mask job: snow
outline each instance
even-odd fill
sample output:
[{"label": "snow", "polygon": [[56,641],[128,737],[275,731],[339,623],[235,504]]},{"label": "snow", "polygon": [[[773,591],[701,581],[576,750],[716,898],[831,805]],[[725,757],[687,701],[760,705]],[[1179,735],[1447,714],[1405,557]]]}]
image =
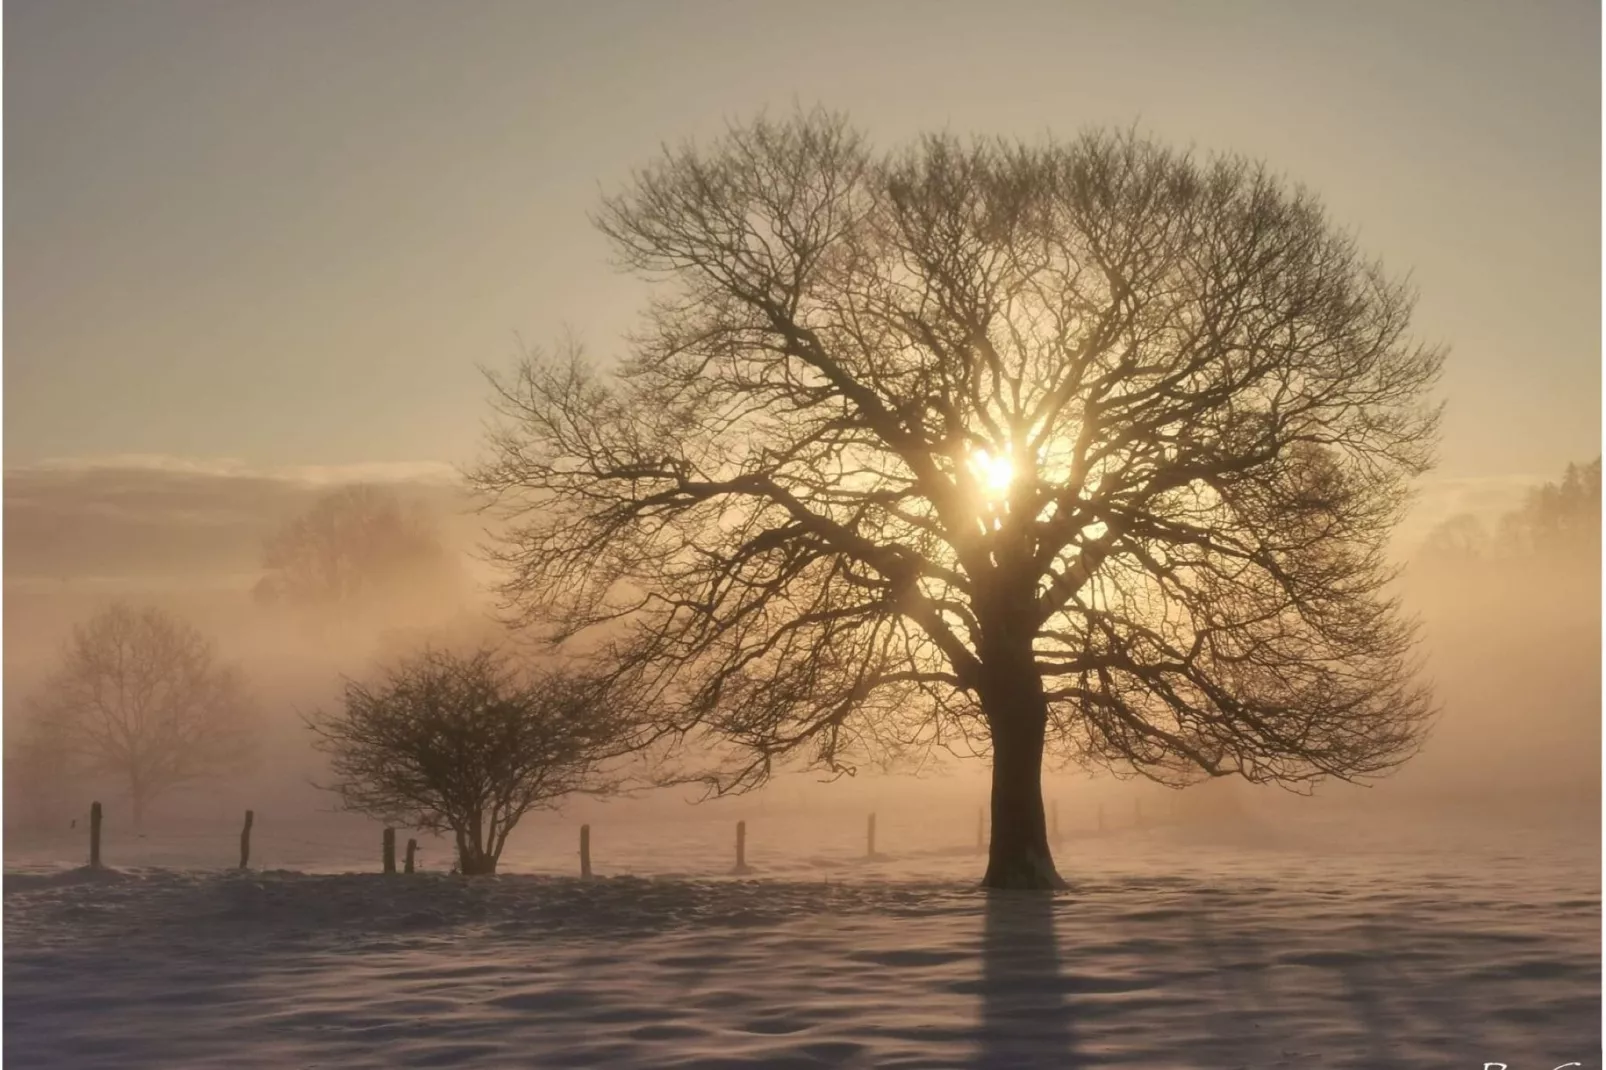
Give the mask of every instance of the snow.
[{"label": "snow", "polygon": [[1329,820],[1277,826],[1169,827],[1069,833],[1056,855],[1071,889],[1058,895],[979,893],[974,838],[974,811],[882,813],[875,861],[864,860],[863,815],[748,815],[750,879],[732,879],[734,828],[692,815],[593,817],[596,880],[577,879],[573,820],[536,821],[495,878],[462,879],[443,872],[441,845],[427,845],[428,871],[409,876],[329,871],[378,867],[373,828],[325,821],[282,829],[260,814],[252,873],[224,871],[234,841],[225,825],[139,840],[108,836],[106,873],[71,868],[68,844],[6,853],[4,1058],[8,1067],[772,1067],[1444,1067],[1601,1065],[1599,839],[1538,828]]}]

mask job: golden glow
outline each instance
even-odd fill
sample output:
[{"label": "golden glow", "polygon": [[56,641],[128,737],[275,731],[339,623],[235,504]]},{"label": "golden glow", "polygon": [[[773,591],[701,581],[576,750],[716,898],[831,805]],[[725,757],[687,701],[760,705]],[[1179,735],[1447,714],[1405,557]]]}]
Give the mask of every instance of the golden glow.
[{"label": "golden glow", "polygon": [[972,454],[970,467],[985,496],[991,499],[1003,498],[1007,493],[1013,478],[1013,466],[1007,457],[994,456],[985,450],[977,450]]}]

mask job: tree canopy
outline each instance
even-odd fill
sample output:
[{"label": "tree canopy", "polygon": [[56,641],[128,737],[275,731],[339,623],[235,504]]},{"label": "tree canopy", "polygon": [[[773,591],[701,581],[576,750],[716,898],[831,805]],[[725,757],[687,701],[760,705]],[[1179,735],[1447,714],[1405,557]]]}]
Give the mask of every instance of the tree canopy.
[{"label": "tree canopy", "polygon": [[460,873],[494,873],[510,832],[531,809],[556,807],[568,795],[609,791],[598,772],[614,741],[600,688],[573,670],[520,671],[508,658],[487,647],[466,654],[429,649],[398,662],[374,684],[348,681],[341,710],[307,719],[319,749],[330,757],[334,791],[347,809],[414,828],[455,835]]},{"label": "tree canopy", "polygon": [[1412,680],[1412,629],[1387,594],[1383,545],[1404,504],[1409,480],[1429,467],[1438,411],[1428,397],[1443,355],[1408,335],[1413,296],[1328,221],[1315,197],[1240,157],[1193,158],[1126,132],[1038,144],[935,136],[880,154],[842,118],[817,112],[737,126],[713,144],[667,150],[596,216],[623,266],[659,284],[628,354],[608,368],[574,350],[530,357],[496,385],[502,422],[476,480],[510,519],[504,593],[557,643],[606,625],[606,653],[657,710],[643,737],[696,735],[734,743],[734,760],[705,771],[717,791],[755,786],[789,753],[838,770],[870,756],[947,747],[991,752],[995,822],[988,885],[1053,885],[1038,779],[1045,750],[1175,783],[1227,773],[1287,784],[1380,774],[1410,755],[1431,712],[1430,694]]}]

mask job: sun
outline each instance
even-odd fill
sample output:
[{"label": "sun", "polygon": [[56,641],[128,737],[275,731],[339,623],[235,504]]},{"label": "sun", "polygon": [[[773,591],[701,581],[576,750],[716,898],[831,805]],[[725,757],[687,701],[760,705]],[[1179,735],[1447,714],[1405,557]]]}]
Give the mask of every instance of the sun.
[{"label": "sun", "polygon": [[995,456],[983,449],[978,449],[972,454],[971,469],[986,496],[993,499],[1002,498],[1007,494],[1014,476],[1013,466],[1007,457]]}]

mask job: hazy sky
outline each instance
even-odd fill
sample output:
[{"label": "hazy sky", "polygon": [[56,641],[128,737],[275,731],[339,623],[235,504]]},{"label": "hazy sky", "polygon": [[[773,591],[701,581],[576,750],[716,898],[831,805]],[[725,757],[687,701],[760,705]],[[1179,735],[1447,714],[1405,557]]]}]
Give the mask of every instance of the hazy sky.
[{"label": "hazy sky", "polygon": [[1443,476],[1546,474],[1600,451],[1600,13],[1596,2],[1041,2],[550,2],[11,0],[5,4],[5,447],[8,467],[50,458],[144,453],[269,465],[472,460],[487,410],[478,365],[507,363],[518,335],[542,343],[570,327],[603,352],[631,325],[641,289],[614,274],[585,214],[664,141],[717,132],[725,120],[798,102],[845,109],[884,146],[927,128],[1024,135],[1132,122],[1171,142],[1245,151],[1315,188],[1368,249],[1420,286],[1419,333],[1452,344]]}]

